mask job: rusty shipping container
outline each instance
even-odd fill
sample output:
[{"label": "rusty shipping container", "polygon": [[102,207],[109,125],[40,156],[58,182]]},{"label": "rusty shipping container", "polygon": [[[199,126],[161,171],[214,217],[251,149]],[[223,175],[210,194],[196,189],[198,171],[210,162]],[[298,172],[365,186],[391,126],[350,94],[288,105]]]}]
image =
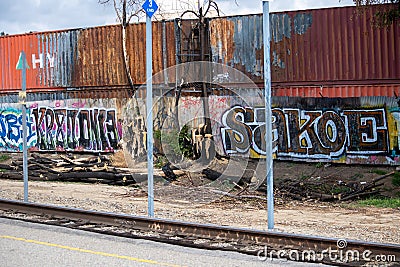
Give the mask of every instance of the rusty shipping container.
[{"label": "rusty shipping container", "polygon": [[[118,25],[107,26],[37,33],[15,35],[0,37],[0,89],[2,93],[17,91],[21,86],[20,71],[16,70],[16,66],[21,50],[25,51],[29,68],[27,72],[27,91],[46,91],[68,89],[108,89],[112,87],[130,87],[125,70],[122,43],[122,28]],[[156,73],[175,64],[175,50],[174,27],[173,21],[153,23],[153,71]],[[145,23],[130,24],[127,29],[127,50],[129,65],[133,83],[138,85],[145,83]]]},{"label": "rusty shipping container", "polygon": [[[273,92],[274,96],[329,97],[372,96],[381,95],[390,97],[399,95],[400,73],[400,25],[395,24],[387,28],[378,28],[373,25],[373,16],[378,7],[373,7],[358,15],[355,7],[271,13],[270,17],[271,27],[271,55]],[[120,25],[99,27],[17,35],[0,37],[0,92],[5,93],[18,91],[21,86],[20,73],[15,68],[21,49],[26,52],[30,68],[27,73],[27,83],[28,91],[75,90],[82,89],[99,90],[117,88],[130,88],[126,74],[122,49],[122,33]],[[211,51],[210,59],[214,62],[226,64],[244,72],[256,83],[263,87],[263,65],[262,14],[208,19],[210,45],[204,50]],[[184,34],[179,34],[174,21],[153,22],[153,69],[154,73],[181,62],[178,55],[187,52],[179,45],[184,43]],[[142,85],[145,81],[145,23],[129,25],[127,32],[127,50],[131,75],[134,85]],[[192,27],[193,21],[181,21],[182,28]],[[169,82],[173,82],[174,77],[170,77]]]},{"label": "rusty shipping container", "polygon": [[[372,96],[380,95],[389,96],[399,95],[400,77],[400,24],[394,24],[388,27],[381,28],[376,26],[373,19],[378,6],[373,6],[360,14],[355,7],[338,8],[272,13],[270,17],[271,31],[271,63],[273,94],[278,95],[309,97],[313,96],[340,97],[361,96],[365,94]],[[263,54],[262,31],[262,14],[258,15],[237,16],[213,19],[209,21],[210,29],[212,60],[216,62],[223,63],[243,71],[257,83],[263,86]],[[398,88],[396,92],[390,91],[394,87]],[[364,85],[369,89],[364,92]]]}]

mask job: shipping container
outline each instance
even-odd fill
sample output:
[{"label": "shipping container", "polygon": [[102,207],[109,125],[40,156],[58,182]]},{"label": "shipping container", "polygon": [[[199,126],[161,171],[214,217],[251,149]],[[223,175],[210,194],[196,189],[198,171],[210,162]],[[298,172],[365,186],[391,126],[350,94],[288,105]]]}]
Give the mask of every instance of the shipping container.
[{"label": "shipping container", "polygon": [[[270,13],[272,85],[277,95],[291,95],[298,88],[321,87],[328,88],[344,86],[352,89],[324,90],[323,96],[348,96],[355,92],[354,97],[360,96],[357,88],[376,86],[372,90],[374,96],[382,91],[385,96],[394,96],[393,92],[381,90],[382,86],[396,87],[400,82],[400,24],[394,24],[388,27],[380,28],[374,25],[374,14],[379,7],[372,7],[359,14],[355,7]],[[125,69],[122,44],[122,28],[118,25],[108,26],[6,36],[0,37],[0,89],[2,93],[15,91],[21,87],[20,72],[15,68],[21,51],[25,51],[30,69],[27,72],[27,88],[31,91],[43,90],[86,89],[130,88]],[[245,73],[256,83],[263,87],[263,59],[262,14],[208,19],[208,35],[204,44],[207,55],[212,61],[228,65]],[[187,56],[193,53],[198,53],[199,49],[189,38],[198,38],[189,35],[196,26],[196,20],[174,20],[153,23],[153,72],[155,73],[179,63],[199,59],[195,56]],[[136,86],[145,83],[145,23],[138,23],[127,26],[127,51],[129,67],[133,82]],[[174,77],[169,77],[168,82],[174,82]],[[316,91],[312,89],[301,89],[307,91]]]},{"label": "shipping container", "polygon": [[[359,91],[351,88],[375,85],[372,95],[382,94],[393,97],[393,92],[381,92],[382,85],[390,84],[400,86],[400,24],[396,23],[387,27],[377,27],[374,21],[374,15],[379,6],[373,6],[360,12],[354,7],[334,8],[311,10],[270,13],[271,51],[271,72],[273,88],[279,88],[276,94],[281,95],[282,89],[288,88],[287,92],[289,96],[293,94],[293,86],[297,88],[301,87],[300,91],[318,91],[308,89],[309,86],[321,86],[336,87],[335,93],[324,91],[323,96],[356,97],[361,95]],[[256,83],[263,85],[263,51],[262,28],[262,14],[210,19],[210,29],[212,61],[228,65],[244,72]],[[345,86],[338,90],[338,86]],[[350,90],[345,89],[350,85]],[[304,96],[310,95],[306,92]],[[316,96],[320,94],[311,93]]]},{"label": "shipping container", "polygon": [[[27,91],[47,91],[67,89],[108,89],[112,87],[120,87],[129,88],[124,62],[122,40],[122,27],[117,25],[99,27],[48,32],[23,34],[0,37],[0,89],[2,93],[15,91],[21,88],[21,73],[16,67],[21,51],[25,51],[29,68],[27,72]],[[174,22],[170,21],[153,23],[153,72],[156,73],[176,64],[175,51]],[[129,66],[132,78],[134,84],[139,85],[145,83],[145,41],[145,24],[140,23],[127,26],[127,51]]]}]

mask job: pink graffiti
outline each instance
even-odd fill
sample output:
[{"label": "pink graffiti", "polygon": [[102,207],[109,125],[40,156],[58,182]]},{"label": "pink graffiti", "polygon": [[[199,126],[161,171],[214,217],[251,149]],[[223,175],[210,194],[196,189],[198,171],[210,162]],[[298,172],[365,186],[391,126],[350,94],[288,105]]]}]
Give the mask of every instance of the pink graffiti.
[{"label": "pink graffiti", "polygon": [[85,107],[86,103],[85,103],[78,101],[79,102],[72,103],[72,107],[77,108],[81,108]]},{"label": "pink graffiti", "polygon": [[38,103],[35,103],[31,104],[30,108],[33,109],[33,108],[37,108],[38,107]]},{"label": "pink graffiti", "polygon": [[374,155],[373,155],[369,157],[369,162],[371,163],[375,163],[375,165],[378,161],[378,157]]},{"label": "pink graffiti", "polygon": [[182,107],[186,109],[191,108],[200,104],[201,104],[201,100],[199,99],[185,98],[183,98],[181,99],[182,103]]},{"label": "pink graffiti", "polygon": [[227,109],[229,108],[228,103],[228,98],[226,97],[213,97],[211,98],[210,99],[210,117],[216,119]]},{"label": "pink graffiti", "polygon": [[227,103],[227,98],[217,98],[218,102],[225,103]]}]

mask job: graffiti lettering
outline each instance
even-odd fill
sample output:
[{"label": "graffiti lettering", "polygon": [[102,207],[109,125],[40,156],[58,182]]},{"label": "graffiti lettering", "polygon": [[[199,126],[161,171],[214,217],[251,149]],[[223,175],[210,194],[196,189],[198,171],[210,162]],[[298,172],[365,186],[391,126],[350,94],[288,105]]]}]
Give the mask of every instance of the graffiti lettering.
[{"label": "graffiti lettering", "polygon": [[36,146],[41,150],[53,150],[62,148],[66,150],[77,150],[102,151],[116,148],[120,137],[118,136],[116,124],[116,111],[112,109],[75,109],[40,107],[32,110],[35,120],[37,136],[37,142]]},{"label": "graffiti lettering", "polygon": [[224,136],[228,137],[223,139],[227,141],[225,146],[228,154],[236,152],[240,153],[244,153],[248,152],[250,147],[251,127],[246,123],[250,122],[245,118],[252,113],[252,109],[239,107],[235,107],[229,111],[224,114],[222,118],[223,124],[227,127],[222,130]]},{"label": "graffiti lettering", "polygon": [[[93,108],[89,109],[54,108],[37,106],[28,110],[27,120],[28,134],[28,147],[46,151],[57,150],[74,150],[97,151],[108,151],[116,149],[121,137],[117,130],[116,109]],[[22,151],[22,119],[21,110],[9,108],[4,110],[0,114],[0,150],[11,151]]]},{"label": "graffiti lettering", "polygon": [[[0,114],[0,149],[7,151],[11,151],[22,150],[23,143],[22,134],[22,116],[21,111],[16,110],[12,109],[5,109]],[[35,134],[32,128],[33,124],[27,115],[27,141],[28,145],[32,145],[36,139],[35,138]]]},{"label": "graffiti lettering", "polygon": [[[345,110],[341,112],[330,110],[311,111],[295,109],[284,109],[274,108],[272,112],[272,138],[273,150],[280,157],[309,158],[319,158],[332,159],[341,157],[345,154],[376,154],[389,152],[388,126],[387,125],[385,109],[359,110]],[[221,133],[224,148],[227,154],[246,154],[252,152],[260,156],[265,154],[265,123],[264,108],[254,108],[235,106],[223,113]]]},{"label": "graffiti lettering", "polygon": [[349,152],[354,153],[365,153],[367,150],[371,153],[387,152],[387,146],[388,138],[386,118],[385,113],[380,111],[384,110],[382,109],[378,110],[361,110],[356,112],[354,111],[344,111],[343,113],[346,117],[348,121],[348,129],[349,143],[348,148]]}]

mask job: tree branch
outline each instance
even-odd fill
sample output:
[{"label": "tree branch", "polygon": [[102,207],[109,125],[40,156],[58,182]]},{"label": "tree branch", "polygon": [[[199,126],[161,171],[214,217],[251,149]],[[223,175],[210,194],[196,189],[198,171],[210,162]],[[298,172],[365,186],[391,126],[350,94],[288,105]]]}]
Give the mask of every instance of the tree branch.
[{"label": "tree branch", "polygon": [[114,6],[115,11],[120,23],[122,24],[123,23],[122,19],[120,15],[120,12],[117,6],[116,1],[117,0],[113,0]]},{"label": "tree branch", "polygon": [[182,13],[181,18],[182,19],[184,15],[190,13],[194,14],[197,18],[199,18],[199,14],[198,14],[195,12],[191,10],[186,10],[186,11]]}]

